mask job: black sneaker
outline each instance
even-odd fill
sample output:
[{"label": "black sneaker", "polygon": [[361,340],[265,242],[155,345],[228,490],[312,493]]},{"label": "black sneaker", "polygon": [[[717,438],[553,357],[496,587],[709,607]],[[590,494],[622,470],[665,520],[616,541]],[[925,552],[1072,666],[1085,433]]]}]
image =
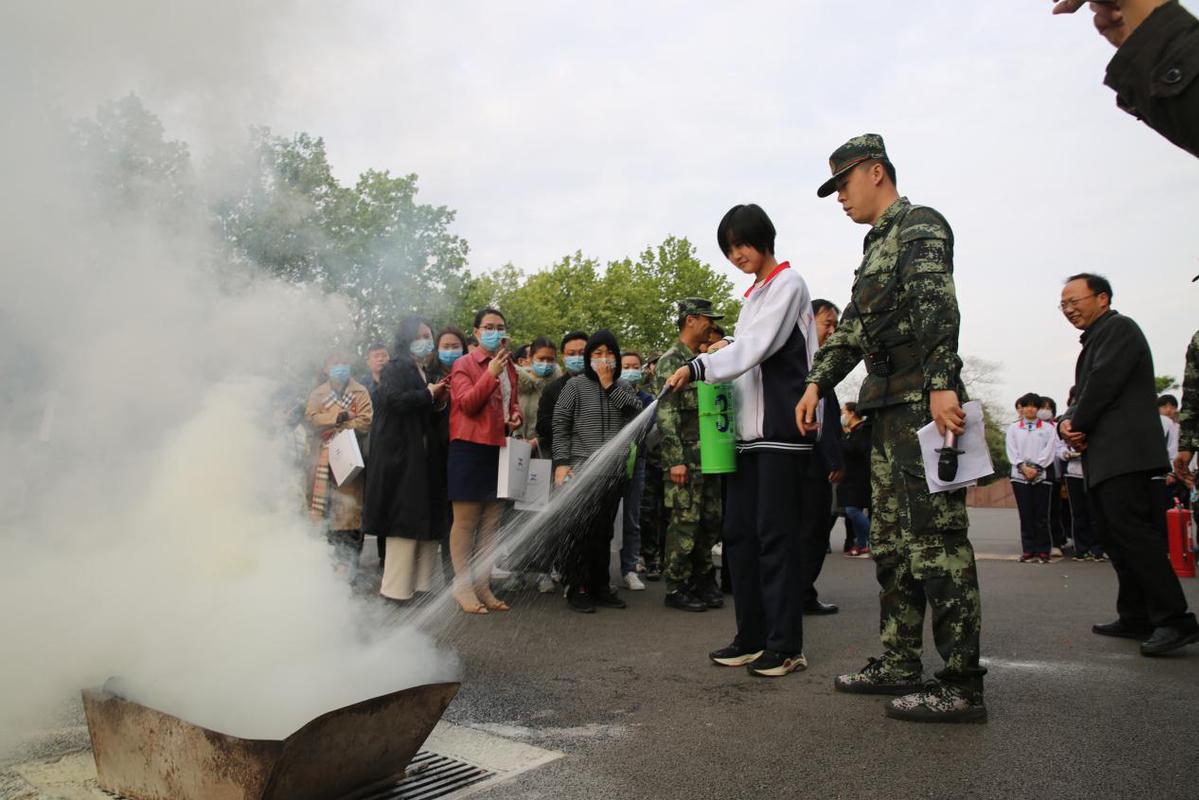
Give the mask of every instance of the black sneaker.
[{"label": "black sneaker", "polygon": [[709,653],[709,658],[715,663],[722,666],[737,667],[745,666],[762,655],[764,651],[760,649],[748,649],[741,646],[735,641],[727,646]]},{"label": "black sneaker", "polygon": [[850,693],[892,695],[904,695],[918,690],[923,686],[920,675],[901,672],[889,666],[881,659],[869,658],[867,664],[860,672],[840,675],[834,681],[835,691]]},{"label": "black sneaker", "polygon": [[804,670],[808,666],[806,658],[802,653],[794,654],[785,654],[770,650],[764,650],[759,657],[746,665],[747,670],[753,675],[763,677],[780,677],[797,670]]},{"label": "black sneaker", "polygon": [[664,604],[668,607],[693,612],[701,612],[708,610],[708,604],[703,600],[694,596],[685,586],[681,586],[665,594]]},{"label": "black sneaker", "polygon": [[609,591],[602,593],[598,593],[594,595],[594,605],[598,607],[620,609],[628,608],[626,602],[621,599],[616,592],[609,589]]},{"label": "black sneaker", "polygon": [[582,613],[596,613],[596,606],[594,601],[590,594],[584,589],[573,589],[568,591],[566,599],[569,607],[573,610]]},{"label": "black sneaker", "polygon": [[709,609],[719,609],[724,607],[723,595],[716,583],[715,577],[712,573],[700,578],[694,582],[691,588],[691,593],[706,604]]},{"label": "black sneaker", "polygon": [[661,565],[657,562],[651,562],[646,564],[643,576],[646,580],[655,581],[661,580],[662,576],[662,570]]},{"label": "black sneaker", "polygon": [[892,700],[886,705],[885,714],[890,718],[915,722],[939,722],[943,723],[986,722],[987,712],[981,692],[973,692],[960,687],[931,680],[922,690]]}]

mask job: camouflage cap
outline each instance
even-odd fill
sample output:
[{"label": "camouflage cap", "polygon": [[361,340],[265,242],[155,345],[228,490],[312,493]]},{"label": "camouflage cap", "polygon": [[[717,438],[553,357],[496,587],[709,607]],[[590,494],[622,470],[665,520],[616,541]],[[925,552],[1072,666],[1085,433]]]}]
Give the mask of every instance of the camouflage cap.
[{"label": "camouflage cap", "polygon": [[836,182],[839,177],[863,162],[872,159],[878,159],[886,162],[890,161],[885,149],[883,138],[877,134],[864,134],[851,139],[834,151],[830,157],[831,178],[820,186],[817,193],[821,199],[830,195],[836,190]]},{"label": "camouflage cap", "polygon": [[715,313],[711,302],[705,299],[699,298],[686,298],[678,303],[680,315],[703,316],[715,320],[723,319],[723,315]]}]

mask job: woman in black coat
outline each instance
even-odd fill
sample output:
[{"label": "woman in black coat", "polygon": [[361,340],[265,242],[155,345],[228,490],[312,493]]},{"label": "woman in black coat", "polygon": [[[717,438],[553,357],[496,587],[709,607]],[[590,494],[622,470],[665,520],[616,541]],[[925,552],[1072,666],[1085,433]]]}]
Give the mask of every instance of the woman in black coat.
[{"label": "woman in black coat", "polygon": [[429,459],[436,451],[435,415],[448,401],[447,385],[431,380],[427,367],[434,348],[432,329],[422,318],[408,318],[401,323],[392,360],[383,368],[375,398],[377,409],[371,428],[363,517],[363,531],[386,539],[386,556],[380,593],[394,600],[408,600],[417,592],[430,591],[439,541],[445,536],[444,485],[430,476]]},{"label": "woman in black coat", "polygon": [[845,554],[851,557],[870,557],[870,550],[868,537],[870,525],[868,515],[871,500],[870,475],[871,441],[872,437],[871,423],[856,413],[856,403],[845,403],[844,418],[846,429],[841,445],[844,464],[844,474],[842,482],[838,487],[838,504],[845,509],[846,523],[854,535],[852,545]]}]

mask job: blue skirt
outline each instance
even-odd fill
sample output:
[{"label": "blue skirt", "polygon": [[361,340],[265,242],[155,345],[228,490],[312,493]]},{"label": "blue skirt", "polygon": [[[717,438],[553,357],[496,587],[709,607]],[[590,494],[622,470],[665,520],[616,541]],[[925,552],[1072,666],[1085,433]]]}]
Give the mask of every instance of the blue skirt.
[{"label": "blue skirt", "polygon": [[447,463],[448,498],[452,501],[475,502],[495,502],[497,498],[499,447],[458,440],[449,443]]}]

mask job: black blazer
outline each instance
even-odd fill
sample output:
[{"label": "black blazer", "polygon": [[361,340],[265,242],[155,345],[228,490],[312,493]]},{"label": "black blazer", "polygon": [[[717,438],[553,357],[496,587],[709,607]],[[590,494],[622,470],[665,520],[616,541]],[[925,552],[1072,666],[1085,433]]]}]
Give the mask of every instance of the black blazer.
[{"label": "black blazer", "polygon": [[1087,434],[1087,448],[1081,456],[1088,488],[1116,476],[1136,472],[1165,472],[1169,463],[1158,410],[1152,358],[1147,341],[1136,322],[1112,310],[1099,318],[1081,335],[1082,349],[1075,370],[1076,402],[1064,415],[1074,430]]}]

